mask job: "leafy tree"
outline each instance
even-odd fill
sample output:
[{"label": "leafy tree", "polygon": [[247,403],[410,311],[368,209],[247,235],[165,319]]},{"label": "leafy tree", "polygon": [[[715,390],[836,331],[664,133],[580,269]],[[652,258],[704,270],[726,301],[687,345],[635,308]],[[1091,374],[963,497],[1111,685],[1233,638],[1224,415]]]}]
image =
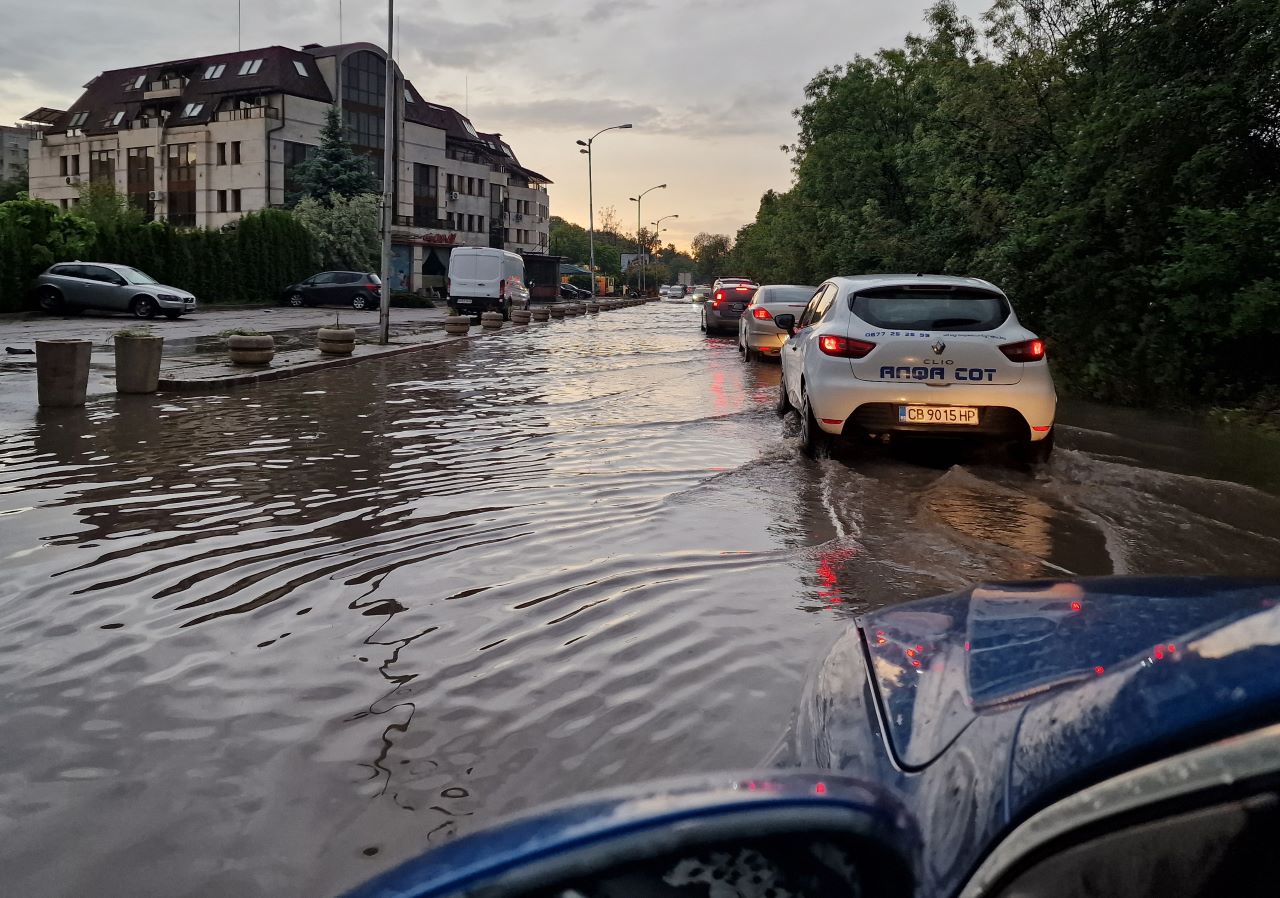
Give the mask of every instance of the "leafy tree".
[{"label": "leafy tree", "polygon": [[551,216],[549,223],[549,254],[563,256],[573,264],[586,264],[589,260],[589,237],[587,229],[567,221],[559,216]]},{"label": "leafy tree", "polygon": [[696,235],[691,243],[692,255],[696,266],[695,271],[699,282],[710,283],[714,278],[728,273],[725,269],[730,257],[733,242],[727,235],[702,232]]},{"label": "leafy tree", "polygon": [[39,200],[17,199],[0,204],[0,311],[16,311],[24,307],[31,291],[35,276],[57,261],[84,257],[95,236],[95,226],[89,222],[61,213],[56,206]]},{"label": "leafy tree", "polygon": [[334,106],[327,111],[325,124],[322,129],[320,146],[311,157],[293,167],[292,176],[301,186],[302,196],[315,199],[322,203],[329,203],[332,197],[350,198],[369,193],[380,194],[380,187],[368,158],[354,151],[346,139],[345,130],[338,108]]},{"label": "leafy tree", "polygon": [[380,230],[380,198],[368,193],[347,197],[334,193],[324,201],[311,197],[301,200],[294,211],[294,215],[315,240],[320,258],[320,264],[323,268],[368,271],[376,270],[381,253]]}]

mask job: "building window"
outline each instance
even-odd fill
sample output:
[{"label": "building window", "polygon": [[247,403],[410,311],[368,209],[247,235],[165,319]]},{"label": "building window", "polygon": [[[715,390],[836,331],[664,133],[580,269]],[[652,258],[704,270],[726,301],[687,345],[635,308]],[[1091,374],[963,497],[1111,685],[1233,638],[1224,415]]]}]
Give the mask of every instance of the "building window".
[{"label": "building window", "polygon": [[117,127],[122,123],[125,115],[125,111],[117,111],[111,120],[111,125]]},{"label": "building window", "polygon": [[235,189],[230,191],[231,207],[231,211],[236,212],[242,211],[242,193],[240,189]]},{"label": "building window", "polygon": [[317,151],[316,147],[292,141],[283,141],[284,187],[287,202],[292,202],[291,196],[295,196],[301,193],[303,187],[296,178],[295,167],[310,158]]},{"label": "building window", "polygon": [[85,122],[90,112],[86,110],[74,114],[68,124],[68,128],[71,130],[79,129]]},{"label": "building window", "polygon": [[419,227],[439,227],[438,212],[438,184],[439,170],[437,166],[414,163],[414,226]]},{"label": "building window", "polygon": [[478,215],[476,218],[476,232],[484,232],[484,216]]},{"label": "building window", "polygon": [[456,191],[455,184],[455,175],[451,173],[447,173],[446,178],[447,192],[452,193]]},{"label": "building window", "polygon": [[134,90],[141,89],[146,82],[147,75],[143,74],[138,76],[131,84],[130,89]]},{"label": "building window", "polygon": [[127,165],[127,192],[131,205],[144,211],[149,219],[154,217],[154,201],[150,199],[150,194],[154,187],[154,147],[128,148]]},{"label": "building window", "polygon": [[216,144],[216,165],[227,165],[226,143],[224,142],[220,142]]},{"label": "building window", "polygon": [[234,141],[230,143],[231,153],[231,165],[238,165],[242,163],[241,154],[241,141]]},{"label": "building window", "polygon": [[304,63],[299,60],[294,60],[293,64],[298,74],[303,77],[308,77],[308,72]]},{"label": "building window", "polygon": [[114,185],[114,172],[115,150],[98,150],[90,153],[90,183],[97,184]]},{"label": "building window", "polygon": [[242,76],[255,74],[260,70],[263,59],[259,59],[245,60],[240,67],[238,74]]},{"label": "building window", "polygon": [[225,70],[225,64],[216,64],[207,67],[203,75],[203,80],[214,80],[220,78],[223,74]]},{"label": "building window", "polygon": [[227,190],[217,190],[216,194],[217,212],[224,213],[228,211],[227,196]]},{"label": "building window", "polygon": [[68,159],[69,157],[64,155],[59,157],[59,176],[64,177],[68,175],[69,168]]},{"label": "building window", "polygon": [[447,211],[445,220],[446,228],[451,231],[456,230],[455,219],[455,213]]},{"label": "building window", "polygon": [[202,112],[204,104],[202,103],[190,103],[185,106],[181,115],[182,118],[191,118],[197,116]]},{"label": "building window", "polygon": [[194,227],[196,222],[195,198],[196,188],[196,155],[194,142],[182,144],[170,144],[167,148],[168,163],[167,170],[167,198],[168,220],[174,225],[180,227]]}]

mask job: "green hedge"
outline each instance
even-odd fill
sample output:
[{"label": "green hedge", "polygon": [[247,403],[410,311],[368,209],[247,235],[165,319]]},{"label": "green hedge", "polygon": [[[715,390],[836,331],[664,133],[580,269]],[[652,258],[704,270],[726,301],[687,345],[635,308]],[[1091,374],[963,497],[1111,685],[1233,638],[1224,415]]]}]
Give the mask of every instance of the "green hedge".
[{"label": "green hedge", "polygon": [[193,292],[202,302],[231,303],[274,299],[282,288],[315,272],[317,263],[314,240],[288,211],[266,210],[245,215],[234,228],[226,231],[179,230],[160,222],[98,225],[84,218],[61,212],[50,204],[33,200],[17,200],[0,204],[0,311],[17,311],[34,306],[32,290],[36,277],[52,263],[81,259],[132,265],[164,283]]}]

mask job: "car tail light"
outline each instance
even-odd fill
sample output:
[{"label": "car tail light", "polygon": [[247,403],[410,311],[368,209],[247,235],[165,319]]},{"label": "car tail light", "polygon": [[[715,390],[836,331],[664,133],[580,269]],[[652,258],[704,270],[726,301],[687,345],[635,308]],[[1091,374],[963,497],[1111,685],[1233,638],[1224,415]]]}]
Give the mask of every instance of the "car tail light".
[{"label": "car tail light", "polygon": [[1003,354],[1013,362],[1032,362],[1039,361],[1045,358],[1045,347],[1043,341],[1038,339],[1003,345],[999,347]]},{"label": "car tail light", "polygon": [[451,295],[451,278],[446,277],[445,286],[445,292],[446,296]]},{"label": "car tail light", "polygon": [[771,313],[766,309],[762,307],[757,307],[751,312],[756,319],[767,321],[772,319]]},{"label": "car tail light", "polygon": [[818,341],[820,350],[825,354],[838,357],[861,359],[873,350],[877,344],[871,342],[843,337],[843,336],[827,334],[820,337]]},{"label": "car tail light", "polygon": [[713,302],[713,308],[718,308],[725,302],[725,295],[723,291],[715,291]]},{"label": "car tail light", "polygon": [[499,294],[498,299],[501,301],[505,299],[506,280],[499,281]]},{"label": "car tail light", "polygon": [[739,285],[734,288],[736,292],[753,292],[755,288],[743,285]]}]

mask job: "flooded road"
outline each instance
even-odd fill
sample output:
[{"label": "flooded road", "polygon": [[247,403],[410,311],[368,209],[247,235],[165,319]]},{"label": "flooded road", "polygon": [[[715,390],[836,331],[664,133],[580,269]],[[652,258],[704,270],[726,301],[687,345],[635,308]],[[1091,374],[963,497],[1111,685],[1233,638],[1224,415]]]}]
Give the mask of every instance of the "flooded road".
[{"label": "flooded road", "polygon": [[0,877],[5,895],[332,896],[438,841],[534,803],[649,777],[757,764],[783,736],[806,674],[856,613],[986,579],[1121,572],[1280,573],[1280,478],[1274,444],[1123,411],[1067,406],[1053,464],[1033,473],[969,458],[876,456],[803,459],[794,421],[773,416],[778,367],[741,364],[731,342],[701,337],[693,307],[647,306],[555,323],[217,396],[115,397],[39,419],[0,440]]}]

